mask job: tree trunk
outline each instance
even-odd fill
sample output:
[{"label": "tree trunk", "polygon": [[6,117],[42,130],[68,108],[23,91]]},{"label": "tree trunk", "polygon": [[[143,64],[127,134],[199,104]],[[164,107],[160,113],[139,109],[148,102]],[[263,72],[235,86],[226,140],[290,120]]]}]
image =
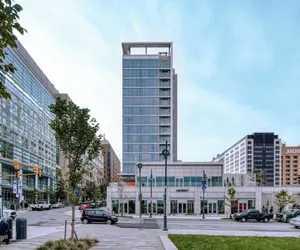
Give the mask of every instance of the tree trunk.
[{"label": "tree trunk", "polygon": [[71,240],[74,240],[75,230],[75,206],[76,205],[72,204],[72,216],[71,231]]}]

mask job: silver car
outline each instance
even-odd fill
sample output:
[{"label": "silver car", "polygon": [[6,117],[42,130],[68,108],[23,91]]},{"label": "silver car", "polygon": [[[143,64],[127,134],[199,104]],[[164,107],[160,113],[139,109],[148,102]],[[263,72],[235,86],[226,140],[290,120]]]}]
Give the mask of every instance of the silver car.
[{"label": "silver car", "polygon": [[290,225],[294,226],[296,228],[300,228],[300,215],[296,217],[291,219],[290,221]]}]

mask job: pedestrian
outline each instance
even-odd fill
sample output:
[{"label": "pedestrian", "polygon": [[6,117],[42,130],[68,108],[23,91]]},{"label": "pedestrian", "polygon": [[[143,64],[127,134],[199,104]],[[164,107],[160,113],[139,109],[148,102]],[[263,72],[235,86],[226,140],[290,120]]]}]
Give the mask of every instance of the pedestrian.
[{"label": "pedestrian", "polygon": [[273,206],[271,206],[270,211],[271,214],[273,214]]},{"label": "pedestrian", "polygon": [[0,238],[3,238],[3,242],[7,243],[6,244],[6,245],[10,244],[9,242],[9,238],[8,234],[10,229],[9,228],[7,221],[5,217],[3,217],[1,218],[0,227],[0,236],[3,236]]}]

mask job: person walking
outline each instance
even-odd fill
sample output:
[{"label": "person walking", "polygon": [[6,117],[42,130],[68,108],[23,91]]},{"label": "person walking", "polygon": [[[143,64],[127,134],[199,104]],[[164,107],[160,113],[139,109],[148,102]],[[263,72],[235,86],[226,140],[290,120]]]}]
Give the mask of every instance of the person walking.
[{"label": "person walking", "polygon": [[3,236],[0,238],[4,238],[3,241],[4,243],[5,241],[6,245],[10,244],[9,241],[9,236],[8,234],[9,230],[9,226],[5,217],[2,217],[0,223],[0,236]]}]

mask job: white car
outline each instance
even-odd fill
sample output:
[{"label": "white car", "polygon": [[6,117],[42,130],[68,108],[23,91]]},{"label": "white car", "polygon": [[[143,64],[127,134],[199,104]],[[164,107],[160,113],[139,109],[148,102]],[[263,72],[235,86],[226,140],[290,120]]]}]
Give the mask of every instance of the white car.
[{"label": "white car", "polygon": [[3,217],[8,218],[10,218],[15,219],[17,216],[16,210],[12,210],[5,207],[3,207]]},{"label": "white car", "polygon": [[64,208],[65,206],[63,203],[59,202],[54,204],[53,203],[52,208]]},{"label": "white car", "polygon": [[300,228],[300,216],[298,216],[296,217],[291,219],[290,221],[290,225],[294,226],[296,228]]}]

